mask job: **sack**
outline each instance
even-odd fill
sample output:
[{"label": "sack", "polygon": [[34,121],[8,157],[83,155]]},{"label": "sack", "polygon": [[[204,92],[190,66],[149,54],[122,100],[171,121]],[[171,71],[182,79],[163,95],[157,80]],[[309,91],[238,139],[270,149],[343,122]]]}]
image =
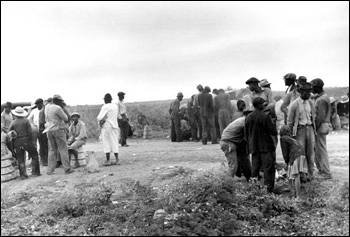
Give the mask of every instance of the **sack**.
[{"label": "sack", "polygon": [[87,151],[88,156],[87,159],[87,164],[85,170],[86,170],[90,173],[100,172],[99,171],[99,165],[94,155],[94,152],[92,151]]}]

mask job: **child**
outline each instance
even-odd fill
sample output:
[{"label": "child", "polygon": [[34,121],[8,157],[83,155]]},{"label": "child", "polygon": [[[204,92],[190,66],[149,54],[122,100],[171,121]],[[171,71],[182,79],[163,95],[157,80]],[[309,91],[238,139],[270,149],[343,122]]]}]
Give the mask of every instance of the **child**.
[{"label": "child", "polygon": [[286,125],[283,125],[280,130],[280,137],[281,135],[280,141],[282,153],[286,164],[288,165],[287,175],[289,182],[290,189],[292,190],[292,186],[293,180],[295,187],[295,195],[297,199],[300,199],[300,190],[301,186],[300,181],[300,173],[307,173],[307,163],[304,151],[297,141],[290,136],[290,127]]}]

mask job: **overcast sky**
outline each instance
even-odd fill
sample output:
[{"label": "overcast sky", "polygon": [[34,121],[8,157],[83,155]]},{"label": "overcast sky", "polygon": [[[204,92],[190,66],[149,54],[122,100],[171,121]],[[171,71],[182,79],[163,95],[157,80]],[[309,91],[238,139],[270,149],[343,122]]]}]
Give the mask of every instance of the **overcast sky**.
[{"label": "overcast sky", "polygon": [[310,80],[318,77],[324,80],[326,86],[349,86],[349,2],[169,2],[11,2],[1,1],[1,103],[25,101],[32,102],[41,97],[45,99],[59,93],[68,105],[103,104],[104,93],[110,93],[115,100],[119,91],[125,91],[125,102],[173,99],[180,90],[186,98],[197,92],[196,87],[199,84],[213,88],[241,88],[246,86],[245,81],[253,76],[259,79],[269,79],[273,90],[285,90],[283,75],[293,71],[297,76],[304,75]]}]

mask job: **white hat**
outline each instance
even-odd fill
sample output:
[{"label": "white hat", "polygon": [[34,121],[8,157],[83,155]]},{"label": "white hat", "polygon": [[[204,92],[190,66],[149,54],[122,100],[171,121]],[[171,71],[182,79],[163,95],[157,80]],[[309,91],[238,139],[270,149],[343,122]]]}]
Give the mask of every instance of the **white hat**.
[{"label": "white hat", "polygon": [[348,96],[345,95],[341,97],[341,99],[340,103],[345,103],[349,102],[349,100]]},{"label": "white hat", "polygon": [[17,106],[14,110],[11,110],[12,114],[16,115],[14,116],[22,117],[26,117],[28,114],[28,112],[24,110],[21,106]]}]

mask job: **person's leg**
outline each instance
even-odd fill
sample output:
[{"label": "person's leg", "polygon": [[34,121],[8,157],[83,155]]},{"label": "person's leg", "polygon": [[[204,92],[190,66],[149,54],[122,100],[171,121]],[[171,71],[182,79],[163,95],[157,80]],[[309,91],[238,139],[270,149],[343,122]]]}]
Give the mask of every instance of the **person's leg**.
[{"label": "person's leg", "polygon": [[227,160],[230,173],[230,174],[233,178],[236,174],[238,168],[237,153],[236,151],[237,147],[234,143],[224,141],[220,141],[220,145],[221,149],[224,153]]},{"label": "person's leg", "polygon": [[24,146],[25,149],[28,153],[32,160],[31,164],[32,166],[32,175],[37,175],[37,176],[41,175],[40,170],[39,158],[38,154],[37,149],[32,142],[27,142],[29,143],[25,143]]},{"label": "person's leg", "polygon": [[40,132],[38,136],[39,143],[40,149],[39,147],[40,156],[40,160],[43,166],[47,166],[48,164],[48,146],[47,133],[44,133]]},{"label": "person's leg", "polygon": [[218,114],[214,116],[214,128],[216,135],[216,137],[220,139],[221,138],[220,133],[221,135],[220,131],[219,116]]},{"label": "person's leg", "polygon": [[251,177],[257,179],[259,178],[259,174],[262,163],[261,158],[261,154],[260,152],[256,152],[252,154],[252,173]]},{"label": "person's leg", "polygon": [[296,174],[294,178],[295,186],[295,188],[296,198],[300,198],[301,186],[300,178],[300,174]]},{"label": "person's leg", "polygon": [[171,140],[172,142],[176,142],[176,138],[175,123],[174,118],[171,118]]},{"label": "person's leg", "polygon": [[119,134],[118,129],[113,128],[112,127],[110,131],[111,145],[111,149],[115,156],[116,160],[116,164],[119,164],[119,156],[118,158],[119,150],[119,146],[114,144],[118,144],[114,141],[117,141],[119,136]]},{"label": "person's leg", "polygon": [[327,135],[322,134],[318,134],[316,137],[316,140],[315,153],[317,167],[321,173],[329,177],[331,177],[331,175],[329,163],[329,158],[327,149],[326,138]]},{"label": "person's leg", "polygon": [[[307,128],[307,132],[305,140],[306,142],[306,157],[308,168],[308,172],[307,174],[310,179],[313,179],[314,166],[315,160],[315,134],[313,129],[311,126]],[[303,174],[304,176],[304,173]]]},{"label": "person's leg", "polygon": [[249,181],[251,177],[252,171],[251,164],[249,158],[249,154],[247,154],[246,149],[246,144],[244,141],[243,143],[237,146],[237,157],[239,166],[243,173],[247,181]]},{"label": "person's leg", "polygon": [[48,163],[47,174],[52,174],[54,171],[56,167],[57,161],[58,152],[57,151],[57,144],[53,133],[54,133],[53,131],[49,131],[48,133],[47,131],[48,145]]},{"label": "person's leg", "polygon": [[273,154],[273,152],[265,152],[261,153],[261,158],[263,163],[264,171],[264,185],[268,186],[267,187],[267,191],[271,193],[272,192],[273,192],[275,180],[275,160]]},{"label": "person's leg", "polygon": [[62,129],[55,131],[54,132],[57,144],[58,152],[59,152],[63,168],[64,169],[66,174],[71,173],[74,171],[69,162],[68,154],[68,150],[66,136],[66,132]]},{"label": "person's leg", "polygon": [[216,132],[215,125],[214,116],[208,116],[208,124],[210,131],[211,136],[211,140],[212,144],[218,144]]},{"label": "person's leg", "polygon": [[198,135],[197,137],[198,130],[196,121],[193,115],[191,115],[189,119],[190,119],[191,133],[192,141],[198,141]]},{"label": "person's leg", "polygon": [[196,114],[196,119],[198,127],[198,135],[199,133],[198,139],[201,140],[202,138],[203,131],[202,124],[202,120],[200,114],[199,116],[199,111],[197,115]]},{"label": "person's leg", "polygon": [[176,140],[177,142],[181,142],[183,140],[182,136],[181,125],[181,121],[180,117],[176,117],[174,120],[175,130],[176,136]]},{"label": "person's leg", "polygon": [[79,158],[78,149],[87,143],[85,142],[87,141],[81,140],[77,140],[79,141],[74,141],[70,146],[69,153],[74,155],[75,159],[75,163],[73,168],[78,168],[80,166],[79,162]]},{"label": "person's leg", "polygon": [[202,144],[205,145],[207,144],[207,138],[208,140],[207,136],[208,136],[207,132],[208,128],[208,124],[207,117],[201,117],[202,129]]},{"label": "person's leg", "polygon": [[24,152],[26,152],[22,149],[16,146],[14,146],[15,151],[17,156],[18,169],[19,169],[21,179],[25,179],[28,178],[27,172],[26,169],[25,159]]}]

